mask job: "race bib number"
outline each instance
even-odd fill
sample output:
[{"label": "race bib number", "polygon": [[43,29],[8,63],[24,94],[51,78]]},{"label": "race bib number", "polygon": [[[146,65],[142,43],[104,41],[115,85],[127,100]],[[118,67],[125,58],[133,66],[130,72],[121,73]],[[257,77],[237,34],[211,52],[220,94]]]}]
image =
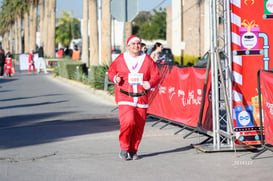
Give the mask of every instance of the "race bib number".
[{"label": "race bib number", "polygon": [[128,81],[130,85],[142,85],[143,83],[143,74],[135,73],[130,73],[128,76]]}]

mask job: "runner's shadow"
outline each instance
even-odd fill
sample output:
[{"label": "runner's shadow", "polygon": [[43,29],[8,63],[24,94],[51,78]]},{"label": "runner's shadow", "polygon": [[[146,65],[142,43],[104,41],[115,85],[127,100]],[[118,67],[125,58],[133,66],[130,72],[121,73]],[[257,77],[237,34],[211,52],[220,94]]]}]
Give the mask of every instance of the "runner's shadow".
[{"label": "runner's shadow", "polygon": [[147,154],[143,154],[139,156],[142,158],[147,157],[151,157],[163,154],[175,153],[176,152],[181,152],[193,149],[191,145],[183,147],[182,147],[170,150],[157,152]]}]

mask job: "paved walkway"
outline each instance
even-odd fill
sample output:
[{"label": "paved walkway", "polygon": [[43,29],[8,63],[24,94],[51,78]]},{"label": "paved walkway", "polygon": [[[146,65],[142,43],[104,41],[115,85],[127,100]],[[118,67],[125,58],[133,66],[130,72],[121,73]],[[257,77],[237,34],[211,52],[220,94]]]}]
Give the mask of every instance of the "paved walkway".
[{"label": "paved walkway", "polygon": [[111,112],[115,107],[113,99],[104,93],[92,90],[80,84],[62,79],[53,78],[50,74],[31,75],[21,72],[10,78],[0,79],[0,181],[7,181],[98,181],[120,181],[177,181],[186,180],[201,181],[272,180],[273,154],[269,150],[254,160],[250,159],[255,153],[250,151],[242,152],[203,153],[191,147],[191,144],[199,143],[207,138],[198,134],[193,134],[188,138],[182,139],[189,132],[185,130],[176,135],[173,134],[180,129],[172,124],[160,130],[164,124],[160,123],[152,127],[154,120],[147,120],[142,142],[139,149],[140,160],[132,161],[123,161],[118,157],[119,149],[118,137],[119,131],[119,124],[116,112]]}]

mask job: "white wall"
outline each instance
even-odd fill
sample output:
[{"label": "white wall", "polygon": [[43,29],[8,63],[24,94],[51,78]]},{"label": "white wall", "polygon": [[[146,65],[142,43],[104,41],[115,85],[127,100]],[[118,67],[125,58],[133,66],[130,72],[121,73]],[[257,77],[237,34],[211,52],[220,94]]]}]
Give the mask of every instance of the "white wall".
[{"label": "white wall", "polygon": [[112,48],[117,47],[115,48],[121,49],[121,47],[123,43],[123,39],[124,33],[123,35],[124,29],[124,23],[116,20],[112,20],[111,29],[112,33],[111,31],[111,40]]},{"label": "white wall", "polygon": [[[172,20],[171,18],[172,24],[172,44],[172,51],[174,55],[180,56],[181,54],[181,50],[184,49],[182,45],[184,44],[181,41],[181,22],[182,24],[181,15],[181,8],[172,8]],[[172,0],[172,7],[181,7],[181,0]]]}]

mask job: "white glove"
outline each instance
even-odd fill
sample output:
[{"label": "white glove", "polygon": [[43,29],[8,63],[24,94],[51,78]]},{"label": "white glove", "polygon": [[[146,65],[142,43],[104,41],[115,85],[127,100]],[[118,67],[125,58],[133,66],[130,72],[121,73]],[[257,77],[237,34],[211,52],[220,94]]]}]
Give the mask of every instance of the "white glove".
[{"label": "white glove", "polygon": [[149,90],[151,87],[149,82],[148,81],[144,81],[143,84],[144,85],[142,85],[145,90]]}]

